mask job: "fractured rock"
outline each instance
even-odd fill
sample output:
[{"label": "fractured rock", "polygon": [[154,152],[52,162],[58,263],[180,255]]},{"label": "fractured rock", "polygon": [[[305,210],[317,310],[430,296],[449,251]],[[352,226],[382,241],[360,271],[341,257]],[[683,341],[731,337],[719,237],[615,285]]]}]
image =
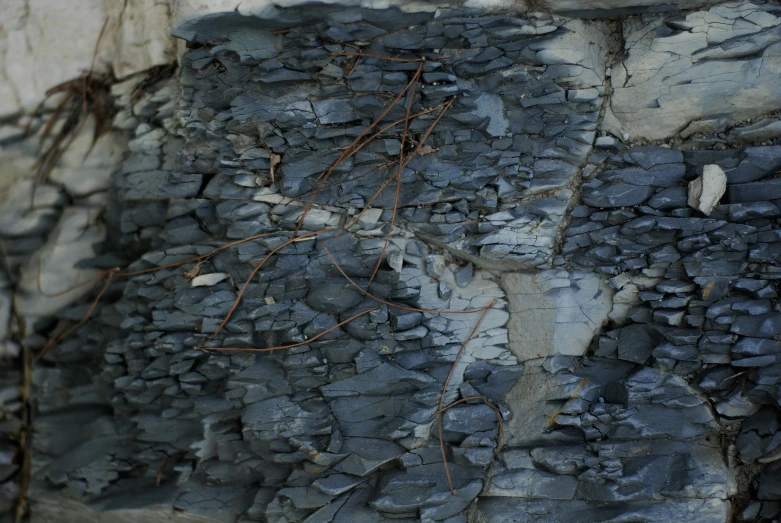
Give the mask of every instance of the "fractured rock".
[{"label": "fractured rock", "polygon": [[726,191],[727,177],[723,170],[717,165],[706,165],[703,169],[703,174],[699,177],[689,183],[688,205],[703,212],[706,215],[710,215],[714,207],[719,201]]}]

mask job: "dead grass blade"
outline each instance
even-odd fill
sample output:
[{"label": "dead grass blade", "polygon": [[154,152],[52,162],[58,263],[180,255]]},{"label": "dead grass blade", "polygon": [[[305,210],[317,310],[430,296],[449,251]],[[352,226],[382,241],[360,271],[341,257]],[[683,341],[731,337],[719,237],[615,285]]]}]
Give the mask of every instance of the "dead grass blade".
[{"label": "dead grass blade", "polygon": [[342,153],[332,164],[331,166],[314,181],[306,191],[310,190],[313,185],[317,184],[315,192],[306,205],[304,211],[294,232],[294,237],[297,236],[308,212],[313,204],[316,197],[323,184],[339,164],[351,155],[361,148],[355,149],[361,140],[384,118],[404,95],[414,83],[416,79],[412,79],[404,88],[372,123],[365,129],[356,138]]},{"label": "dead grass blade", "polygon": [[377,273],[383,260],[391,235],[397,212],[401,187],[402,174],[404,166],[404,149],[406,142],[412,106],[414,102],[417,87],[419,82],[423,67],[423,62],[421,62],[413,78],[413,84],[408,93],[408,101],[402,137],[400,145],[399,158],[399,166],[396,175],[396,187],[393,210],[389,227],[382,250],[367,285],[368,290]]},{"label": "dead grass blade", "polygon": [[231,351],[268,352],[293,348],[309,344],[332,331],[362,316],[379,309],[379,307],[375,307],[359,313],[333,326],[326,329],[304,341],[288,345],[277,346],[265,348],[243,347],[225,347],[211,348],[197,347],[202,350]]},{"label": "dead grass blade", "polygon": [[354,52],[332,52],[330,56],[361,57],[370,58],[374,58],[391,61],[406,62],[425,62],[427,59],[424,57],[413,58],[395,57],[389,56],[370,53]]},{"label": "dead grass blade", "polygon": [[444,384],[440,398],[437,414],[437,418],[440,446],[445,470],[451,494],[455,492],[447,460],[446,452],[443,434],[443,426],[442,415],[444,411],[444,402],[451,379],[457,364],[470,339],[474,336],[489,309],[496,303],[494,299],[483,311],[472,330],[467,337],[461,346],[450,369]]},{"label": "dead grass blade", "polygon": [[103,286],[92,303],[86,314],[80,321],[70,328],[51,338],[39,353],[36,358],[36,361],[40,360],[51,348],[74,332],[84,324],[90,317],[94,311],[99,301],[102,297],[114,277],[119,270],[119,268],[113,268],[108,271],[106,280]]},{"label": "dead grass blade", "polygon": [[[116,111],[110,91],[115,79],[112,73],[99,75],[93,74],[99,46],[105,32],[109,20],[107,16],[95,43],[90,68],[78,77],[61,83],[47,90],[45,98],[36,108],[25,128],[25,135],[29,133],[34,118],[43,108],[47,100],[55,94],[64,93],[63,98],[50,116],[41,134],[38,150],[38,160],[35,165],[35,179],[32,192],[32,202],[34,203],[36,188],[47,180],[64,153],[80,133],[91,115],[95,121],[95,128],[88,154],[100,136],[109,132]],[[45,144],[64,111],[65,119],[60,129],[49,146]]]},{"label": "dead grass blade", "polygon": [[283,248],[299,240],[319,234],[329,232],[334,229],[322,229],[322,230],[306,233],[296,237],[295,235],[289,240],[271,250],[252,271],[239,292],[236,299],[223,320],[215,332],[210,335],[197,349],[204,349],[206,344],[215,338],[227,323],[239,304],[244,293],[252,280],[257,273],[270,258],[270,257]]},{"label": "dead grass blade", "polygon": [[186,260],[152,268],[129,272],[119,273],[118,277],[130,277],[143,274],[151,273],[170,268],[174,268],[191,263],[202,263],[221,251],[236,245],[261,238],[269,236],[277,233],[261,233],[230,242],[214,249],[205,254],[194,257]]},{"label": "dead grass blade", "polygon": [[[196,263],[196,268],[217,253],[232,246],[268,236],[273,233],[262,233],[227,243],[218,247],[207,253],[192,258],[169,264],[136,271],[124,272],[119,272],[119,267],[106,270],[94,277],[57,293],[49,294],[42,290],[40,278],[41,274],[39,264],[37,276],[37,285],[39,293],[47,297],[59,297],[76,289],[99,281],[109,275],[109,279],[100,294],[93,303],[90,310],[85,318],[66,332],[60,331],[56,333],[48,340],[46,345],[36,360],[40,358],[44,353],[65,339],[86,322],[105,291],[112,278],[122,277],[126,278],[155,272],[166,269],[179,267],[191,263]],[[192,270],[184,273],[187,278],[191,279],[197,275]]]}]

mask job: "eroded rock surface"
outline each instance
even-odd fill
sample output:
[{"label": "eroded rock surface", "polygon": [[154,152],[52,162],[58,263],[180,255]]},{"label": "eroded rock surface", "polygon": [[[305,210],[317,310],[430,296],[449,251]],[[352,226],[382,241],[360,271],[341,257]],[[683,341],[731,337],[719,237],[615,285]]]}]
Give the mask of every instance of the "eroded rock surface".
[{"label": "eroded rock surface", "polygon": [[777,88],[777,73],[781,66],[779,52],[780,41],[781,7],[771,4],[758,6],[750,2],[729,2],[704,9],[662,16],[647,15],[623,21],[624,58],[612,68],[612,84],[614,91],[610,103],[610,116],[605,122],[607,129],[619,135],[623,133],[633,138],[666,139],[679,134],[685,138],[693,134],[723,132],[731,122],[754,118],[781,107],[781,94]]},{"label": "eroded rock surface", "polygon": [[[176,78],[141,84],[135,78],[113,85],[119,111],[113,125],[127,134],[127,149],[120,172],[108,177],[124,142],[102,139],[84,164],[76,153],[89,145],[88,132],[32,199],[32,184],[20,174],[30,168],[35,143],[23,140],[20,126],[0,126],[0,145],[8,144],[10,196],[0,206],[0,235],[12,245],[0,307],[0,342],[13,355],[19,340],[35,351],[56,325],[41,317],[44,303],[61,320],[79,321],[90,305],[42,302],[36,267],[41,258],[41,284],[49,294],[115,266],[123,266],[88,325],[46,354],[33,371],[32,511],[48,518],[60,499],[75,520],[86,505],[99,512],[96,521],[170,518],[175,510],[204,521],[728,521],[778,517],[778,337],[781,333],[775,278],[780,156],[771,86],[777,10],[774,6],[727,2],[705,7],[644,2],[618,24],[537,13],[494,14],[460,8],[363,9],[355,7],[263,8],[264,19],[244,15],[259,5],[188,20],[176,33],[189,42]],[[22,414],[21,375],[11,371],[2,393],[2,480],[15,476]],[[728,180],[708,216],[688,206],[688,186],[709,166],[718,166]],[[550,2],[545,7],[590,19],[628,14],[617,2]],[[336,159],[379,117],[385,131],[323,176]],[[22,340],[12,322],[11,293],[15,292],[30,335]],[[439,405],[454,405],[443,413],[441,430],[454,492],[450,492],[439,441]],[[0,510],[10,509],[20,493],[4,482]],[[756,88],[757,97],[739,95],[722,74]],[[674,137],[671,144],[633,146],[620,140]],[[156,63],[163,51],[149,48],[129,62]],[[237,242],[194,263],[175,265],[230,242]],[[390,104],[421,71],[413,92]],[[730,111],[718,110],[717,98],[736,102]],[[121,16],[134,17],[141,5],[131,3]],[[405,137],[406,102],[413,115]],[[260,353],[237,350],[250,347],[274,348]],[[664,98],[680,88],[688,98]]]}]

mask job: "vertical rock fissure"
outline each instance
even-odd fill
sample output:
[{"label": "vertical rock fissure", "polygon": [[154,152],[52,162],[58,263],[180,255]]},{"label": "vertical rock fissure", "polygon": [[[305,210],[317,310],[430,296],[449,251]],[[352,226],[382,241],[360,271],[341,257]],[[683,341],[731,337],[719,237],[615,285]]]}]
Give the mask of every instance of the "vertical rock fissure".
[{"label": "vertical rock fissure", "polygon": [[[545,0],[536,13],[496,13],[460,8],[421,13],[327,5],[266,10],[263,17],[243,16],[246,9],[190,19],[176,30],[189,41],[178,78],[137,91],[136,81],[119,82],[113,90],[121,110],[114,123],[131,137],[122,166],[111,183],[76,175],[73,162],[41,187],[40,221],[7,202],[0,204],[0,236],[19,239],[17,264],[37,265],[26,256],[41,247],[42,287],[51,293],[132,257],[131,278],[111,283],[107,298],[85,327],[46,355],[30,377],[34,388],[33,497],[42,515],[56,513],[60,494],[133,518],[138,506],[159,505],[213,521],[476,521],[583,522],[631,517],[652,521],[711,522],[776,516],[779,437],[777,395],[779,312],[775,269],[780,201],[776,101],[764,76],[777,57],[777,6],[727,2],[653,17],[638,7],[616,9],[617,18],[586,21],[546,14],[546,9],[574,12],[569,0]],[[406,141],[400,124],[339,163],[303,218],[310,187],[414,76],[423,67],[411,112],[438,109],[412,119]],[[78,321],[87,308],[41,298],[28,266],[15,293],[28,328],[27,348],[41,347],[52,316]],[[477,311],[495,302],[453,371],[444,404],[472,398],[443,413],[443,437],[456,491],[451,496],[438,442],[437,403],[454,360],[480,314],[433,313],[437,310]],[[734,115],[710,106],[727,83],[714,78],[719,66],[732,76],[742,67],[768,112],[759,114],[734,95]],[[726,193],[707,216],[687,205],[688,183],[714,164],[726,174]],[[199,350],[211,333],[216,347],[290,348],[264,353]],[[111,246],[103,242],[92,207],[105,206]],[[410,161],[400,172],[398,212],[393,214],[399,153]],[[402,102],[383,121],[404,121]],[[263,268],[242,288],[258,261],[270,256]],[[604,16],[606,9],[584,9],[582,16]],[[356,220],[349,234],[330,232]],[[307,237],[290,242],[298,226]],[[496,406],[505,429],[500,442]],[[109,184],[116,200],[103,200]],[[449,108],[433,128],[444,102]]]}]

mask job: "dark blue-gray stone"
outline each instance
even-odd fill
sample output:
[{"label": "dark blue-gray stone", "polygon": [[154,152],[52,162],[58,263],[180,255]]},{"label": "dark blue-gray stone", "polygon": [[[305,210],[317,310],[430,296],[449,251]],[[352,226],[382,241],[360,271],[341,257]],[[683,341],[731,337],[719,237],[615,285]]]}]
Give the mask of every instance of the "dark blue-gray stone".
[{"label": "dark blue-gray stone", "polygon": [[727,190],[728,203],[760,202],[777,199],[781,198],[781,179],[776,178],[765,181],[740,184],[728,185]]},{"label": "dark blue-gray stone", "polygon": [[313,282],[305,299],[308,306],[317,311],[330,314],[340,314],[356,306],[362,301],[364,296],[351,284],[343,280],[324,280]]},{"label": "dark blue-gray stone", "polygon": [[471,262],[466,265],[456,270],[454,274],[456,283],[461,288],[465,287],[471,282],[473,275],[473,266]]},{"label": "dark blue-gray stone", "polygon": [[741,335],[748,336],[752,336],[762,338],[773,339],[781,334],[781,314],[773,312],[758,316],[742,316],[737,318],[731,326],[731,332]]},{"label": "dark blue-gray stone", "polygon": [[622,207],[638,205],[646,200],[652,195],[654,191],[653,187],[632,185],[623,183],[617,183],[600,187],[596,189],[584,189],[582,196],[583,202],[593,207],[604,208]]}]

